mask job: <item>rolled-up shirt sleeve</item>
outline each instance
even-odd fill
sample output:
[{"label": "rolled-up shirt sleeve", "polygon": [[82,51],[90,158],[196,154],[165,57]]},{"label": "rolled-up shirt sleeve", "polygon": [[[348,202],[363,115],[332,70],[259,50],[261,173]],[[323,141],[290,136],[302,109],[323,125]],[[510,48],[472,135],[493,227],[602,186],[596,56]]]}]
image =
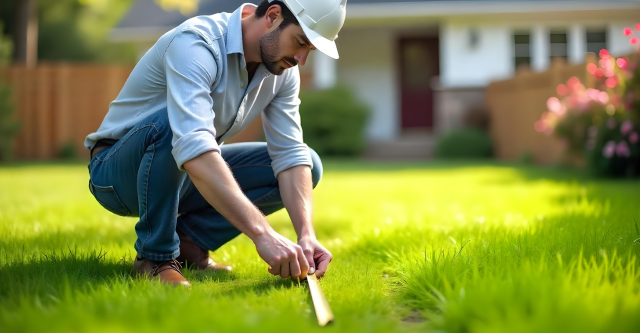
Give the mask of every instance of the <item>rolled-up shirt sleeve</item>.
[{"label": "rolled-up shirt sleeve", "polygon": [[172,144],[172,153],[179,169],[184,171],[183,164],[188,161],[208,151],[220,151],[216,138],[216,133],[213,122],[215,115],[213,109],[213,101],[210,95],[212,86],[216,78],[217,66],[214,55],[215,49],[196,33],[191,31],[184,31],[176,35],[166,50],[164,56],[164,62],[167,84],[167,107],[169,123],[173,133]]},{"label": "rolled-up shirt sleeve", "polygon": [[304,165],[313,166],[308,146],[304,143],[299,111],[300,100],[298,96],[300,89],[300,79],[298,67],[295,67],[287,71],[287,77],[285,81],[274,98],[263,112],[262,117],[268,152],[272,160],[272,169],[276,177],[283,171],[298,165]]}]

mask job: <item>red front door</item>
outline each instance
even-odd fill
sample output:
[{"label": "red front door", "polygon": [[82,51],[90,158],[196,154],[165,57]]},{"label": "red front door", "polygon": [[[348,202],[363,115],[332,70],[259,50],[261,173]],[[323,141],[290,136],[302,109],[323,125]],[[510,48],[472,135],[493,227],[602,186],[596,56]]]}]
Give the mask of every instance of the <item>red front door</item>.
[{"label": "red front door", "polygon": [[428,129],[433,127],[433,92],[430,85],[431,77],[439,75],[439,41],[437,37],[424,37],[422,38],[404,38],[400,40],[400,69],[401,91],[401,122],[402,128],[423,128]]}]

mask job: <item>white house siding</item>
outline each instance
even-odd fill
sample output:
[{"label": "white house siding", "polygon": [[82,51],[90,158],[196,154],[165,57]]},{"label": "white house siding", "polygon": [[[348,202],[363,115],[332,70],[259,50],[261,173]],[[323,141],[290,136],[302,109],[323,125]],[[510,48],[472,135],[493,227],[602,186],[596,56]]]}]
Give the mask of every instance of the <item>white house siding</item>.
[{"label": "white house siding", "polygon": [[[511,32],[503,25],[490,25],[486,24],[472,25],[462,24],[445,20],[440,26],[441,64],[441,71],[440,82],[443,88],[457,87],[484,86],[493,80],[509,77],[512,73],[511,44]],[[471,29],[476,29],[478,36],[478,44],[474,47],[470,46],[469,37]]]},{"label": "white house siding", "polygon": [[615,56],[619,56],[631,54],[634,50],[634,46],[629,43],[629,37],[623,35],[623,30],[625,27],[629,27],[633,29],[635,36],[640,37],[640,33],[635,31],[635,24],[640,22],[640,17],[637,22],[632,21],[620,22],[614,22],[607,25],[607,46],[608,50],[611,54]]},{"label": "white house siding", "polygon": [[379,141],[392,140],[397,137],[400,127],[399,123],[400,119],[398,92],[396,73],[396,38],[393,32],[388,29],[378,28],[370,29],[346,29],[340,33],[339,37],[336,41],[340,55],[338,62],[338,81],[348,86],[356,94],[357,98],[369,106],[371,113],[366,130],[366,136],[371,141]]},{"label": "white house siding", "polygon": [[[484,99],[483,88],[492,81],[508,78],[515,74],[513,35],[514,31],[527,30],[531,35],[532,70],[545,71],[550,67],[549,50],[549,32],[553,29],[567,29],[569,61],[577,64],[583,62],[586,49],[586,29],[607,29],[607,49],[616,56],[633,53],[633,48],[622,33],[624,27],[634,27],[636,22],[627,18],[615,19],[613,14],[578,17],[560,14],[550,16],[530,13],[514,19],[507,16],[493,17],[481,15],[451,16],[403,24],[402,28],[391,24],[378,26],[379,22],[372,23],[370,28],[360,26],[343,29],[337,41],[341,58],[337,62],[337,81],[347,85],[361,101],[367,104],[372,112],[366,131],[368,141],[392,141],[400,138],[400,88],[398,82],[397,46],[399,37],[411,35],[420,36],[438,33],[440,40],[440,86],[436,87],[434,125],[437,134],[462,126],[462,120],[467,111],[482,106]],[[478,41],[476,47],[471,47],[469,38],[472,28],[477,33]],[[424,32],[425,26],[432,26],[437,21],[437,31]],[[323,81],[332,74],[322,72]]]}]

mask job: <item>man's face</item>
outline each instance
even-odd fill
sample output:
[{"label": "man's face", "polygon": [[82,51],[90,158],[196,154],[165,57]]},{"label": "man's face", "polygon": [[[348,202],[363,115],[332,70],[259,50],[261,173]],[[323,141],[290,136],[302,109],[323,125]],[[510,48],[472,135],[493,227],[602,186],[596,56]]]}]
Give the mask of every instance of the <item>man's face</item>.
[{"label": "man's face", "polygon": [[279,26],[262,36],[259,40],[261,59],[267,70],[274,75],[281,75],[285,69],[290,68],[299,64],[304,65],[310,50],[315,49],[308,39],[299,25],[293,24],[289,24],[283,30]]}]

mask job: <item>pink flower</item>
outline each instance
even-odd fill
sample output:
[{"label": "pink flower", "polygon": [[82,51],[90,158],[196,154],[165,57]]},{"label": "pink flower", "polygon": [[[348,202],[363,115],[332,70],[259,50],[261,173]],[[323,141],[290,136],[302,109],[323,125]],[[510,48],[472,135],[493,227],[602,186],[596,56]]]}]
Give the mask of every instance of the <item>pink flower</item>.
[{"label": "pink flower", "polygon": [[637,37],[632,37],[631,39],[630,37],[629,43],[633,45],[637,44],[639,40],[638,39]]},{"label": "pink flower", "polygon": [[634,132],[629,135],[629,142],[633,144],[637,143],[639,141],[640,137],[640,134],[639,136],[638,132]]},{"label": "pink flower", "polygon": [[[570,90],[574,91],[578,90],[581,84],[580,79],[574,76],[567,81],[567,85]],[[595,67],[595,64],[594,65]],[[596,67],[597,69],[597,66]]]},{"label": "pink flower", "polygon": [[534,123],[534,128],[537,132],[541,132],[545,131],[546,127],[545,121],[539,120]]},{"label": "pink flower", "polygon": [[619,96],[615,96],[611,98],[611,104],[615,105],[613,106],[618,106],[620,102],[620,98]]},{"label": "pink flower", "polygon": [[606,58],[610,57],[610,55],[608,51],[609,50],[603,49],[601,49],[599,53],[600,58]]},{"label": "pink flower", "polygon": [[629,36],[633,33],[631,28],[627,27],[626,26],[623,30],[623,32],[625,36]]},{"label": "pink flower", "polygon": [[589,97],[588,98],[586,102],[587,104],[589,99],[602,104],[605,104],[609,102],[609,96],[607,92],[601,91],[597,89],[591,88],[587,88],[586,91],[585,97]]},{"label": "pink flower", "polygon": [[618,67],[624,70],[627,68],[627,60],[624,58],[618,58],[616,61]]},{"label": "pink flower", "polygon": [[640,23],[637,23],[635,26],[635,30],[638,31],[640,31]]},{"label": "pink flower", "polygon": [[568,87],[567,86],[563,84],[559,84],[557,87],[557,91],[558,95],[562,96],[566,95],[569,91]]},{"label": "pink flower", "polygon": [[596,78],[600,78],[599,79],[604,77],[604,70],[600,68],[599,68],[595,71],[594,76],[595,74]]},{"label": "pink flower", "polygon": [[590,74],[595,75],[595,73],[598,68],[596,64],[594,63],[589,63],[587,66],[587,70]]},{"label": "pink flower", "polygon": [[558,114],[563,114],[565,110],[564,111],[564,107],[557,97],[550,97],[547,102],[547,104],[548,110]]},{"label": "pink flower", "polygon": [[605,104],[609,102],[609,96],[607,92],[604,91],[600,91],[598,95],[598,100],[601,104]]},{"label": "pink flower", "polygon": [[602,156],[608,159],[612,157],[613,157],[614,154],[616,149],[616,145],[614,141],[608,141],[603,148],[602,154],[604,155]]},{"label": "pink flower", "polygon": [[629,120],[625,120],[621,125],[621,133],[622,135],[626,135],[632,131],[633,129],[633,125],[631,121]]},{"label": "pink flower", "polygon": [[616,122],[615,118],[611,117],[607,119],[606,126],[610,129],[612,129],[616,127],[617,126],[617,122]]},{"label": "pink flower", "polygon": [[626,142],[624,141],[620,141],[616,146],[616,154],[620,157],[629,157],[630,155],[630,151],[628,146]]},{"label": "pink flower", "polygon": [[614,88],[618,83],[617,77],[610,77],[606,79],[605,84],[610,88]]}]

